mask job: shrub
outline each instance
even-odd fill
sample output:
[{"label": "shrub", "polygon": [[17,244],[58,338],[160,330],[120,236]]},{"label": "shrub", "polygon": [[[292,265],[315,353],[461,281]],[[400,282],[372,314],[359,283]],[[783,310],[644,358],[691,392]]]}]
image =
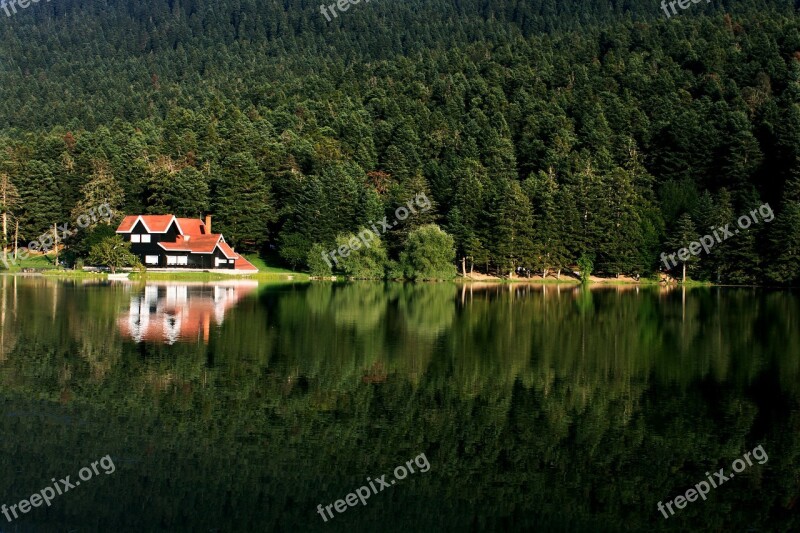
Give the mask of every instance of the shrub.
[{"label": "shrub", "polygon": [[384,279],[388,260],[387,253],[380,238],[369,230],[361,230],[358,235],[352,234],[339,235],[336,240],[337,248],[345,246],[349,249],[348,257],[343,257],[338,253],[336,257],[339,268],[349,277],[353,279]]},{"label": "shrub", "polygon": [[331,260],[329,255],[326,262],[326,257],[330,250],[326,249],[322,244],[316,243],[311,247],[306,260],[311,276],[320,278],[332,276]]},{"label": "shrub", "polygon": [[426,224],[410,232],[406,243],[405,250],[401,255],[401,261],[407,278],[415,280],[448,280],[456,277],[456,268],[454,264],[456,253],[453,237],[445,232],[436,224]]}]

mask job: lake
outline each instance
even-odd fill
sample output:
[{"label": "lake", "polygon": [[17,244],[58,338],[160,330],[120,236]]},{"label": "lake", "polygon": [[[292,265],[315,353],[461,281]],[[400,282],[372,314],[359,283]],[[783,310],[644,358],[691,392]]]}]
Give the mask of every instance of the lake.
[{"label": "lake", "polygon": [[[343,284],[153,283],[58,281],[42,277],[0,276],[0,499],[9,507],[54,484],[69,490],[9,520],[0,515],[1,531],[692,531],[787,531],[800,529],[800,298],[794,292],[744,288],[604,287],[584,289],[570,285]],[[764,453],[727,481],[664,517],[656,505],[669,502],[759,446]],[[69,488],[58,481],[67,476],[82,483]]]}]

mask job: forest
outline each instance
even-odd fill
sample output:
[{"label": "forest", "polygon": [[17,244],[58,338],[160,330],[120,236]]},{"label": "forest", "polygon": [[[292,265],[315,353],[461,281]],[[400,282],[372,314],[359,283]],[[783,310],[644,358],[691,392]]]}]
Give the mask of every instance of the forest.
[{"label": "forest", "polygon": [[[685,263],[692,279],[741,284],[793,284],[800,278],[800,21],[794,1],[701,3],[667,20],[657,2],[553,0],[371,2],[328,22],[313,3],[244,0],[184,1],[63,0],[33,6],[0,22],[0,206],[4,247],[22,246],[53,226],[107,200],[118,214],[161,213],[198,217],[212,213],[215,226],[239,252],[256,252],[296,269],[316,268],[310,251],[333,250],[341,240],[386,217],[423,191],[434,207],[382,236],[386,276],[409,249],[409,238],[435,225],[453,239],[452,265],[503,275],[520,267],[542,275],[589,263],[599,275],[653,275],[664,267],[659,258],[768,202],[776,212],[774,222],[756,225]],[[114,231],[114,226],[98,225],[64,243],[73,257],[87,256],[90,246]]]}]

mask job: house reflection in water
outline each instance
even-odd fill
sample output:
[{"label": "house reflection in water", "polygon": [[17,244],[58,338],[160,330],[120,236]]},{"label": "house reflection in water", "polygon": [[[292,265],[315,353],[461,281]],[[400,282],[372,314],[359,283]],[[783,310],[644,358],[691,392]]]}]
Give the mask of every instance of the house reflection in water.
[{"label": "house reflection in water", "polygon": [[163,283],[149,284],[131,296],[129,311],[121,314],[118,320],[118,327],[123,337],[131,339],[138,343],[144,341],[171,344],[179,341],[188,342],[200,340],[208,342],[212,321],[217,327],[223,323],[225,314],[247,295],[256,291],[258,287],[258,281],[238,280],[229,282],[211,283]]}]

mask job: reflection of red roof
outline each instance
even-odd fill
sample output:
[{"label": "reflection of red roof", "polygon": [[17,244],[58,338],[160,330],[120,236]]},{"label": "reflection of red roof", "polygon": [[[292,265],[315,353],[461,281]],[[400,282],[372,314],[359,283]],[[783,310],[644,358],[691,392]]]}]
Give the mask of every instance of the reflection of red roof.
[{"label": "reflection of red roof", "polygon": [[128,233],[132,231],[138,220],[142,221],[146,229],[151,233],[163,233],[167,231],[170,225],[175,218],[173,215],[131,215],[125,217],[118,228],[116,233]]},{"label": "reflection of red roof", "polygon": [[[183,342],[202,339],[208,343],[211,324],[220,325],[226,313],[230,310],[243,298],[258,288],[258,282],[236,282],[210,285],[200,284],[195,285],[159,284],[158,287],[183,287],[186,292],[186,299],[169,302],[169,296],[158,295],[156,301],[146,301],[146,297],[136,295],[133,299],[137,304],[136,310],[133,306],[128,312],[121,313],[117,321],[118,328],[124,337],[131,338],[137,342],[146,341],[171,344],[177,341]],[[214,291],[215,285],[221,293]]]}]

